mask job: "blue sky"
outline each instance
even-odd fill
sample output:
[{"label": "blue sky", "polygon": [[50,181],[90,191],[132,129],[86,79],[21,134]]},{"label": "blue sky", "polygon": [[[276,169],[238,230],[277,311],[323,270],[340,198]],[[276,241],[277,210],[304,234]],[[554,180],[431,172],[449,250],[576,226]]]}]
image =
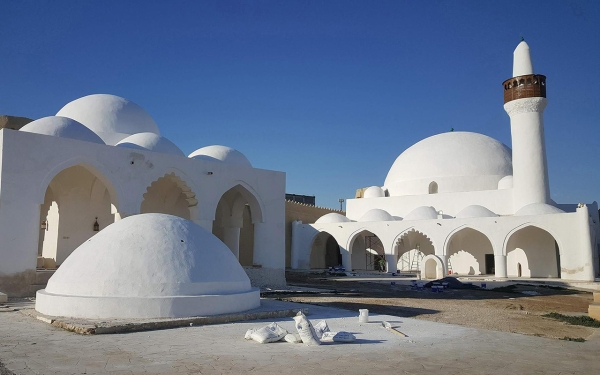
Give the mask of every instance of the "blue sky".
[{"label": "blue sky", "polygon": [[512,75],[512,52],[523,35],[531,47],[536,72],[547,76],[549,104],[544,114],[552,197],[559,202],[591,202],[600,198],[600,141],[598,134],[600,111],[600,2],[594,1],[154,1],[0,1],[0,113],[37,118],[54,114],[67,102],[92,93],[110,93],[130,99],[145,108],[155,119],[163,134],[187,153],[209,144],[224,144],[242,151],[256,167],[286,171],[288,193],[317,195],[317,205],[339,207],[338,198],[353,198],[357,188],[382,184],[389,168],[402,151],[423,138],[451,129],[479,132],[495,138],[510,146],[509,118],[503,110],[501,83]]}]

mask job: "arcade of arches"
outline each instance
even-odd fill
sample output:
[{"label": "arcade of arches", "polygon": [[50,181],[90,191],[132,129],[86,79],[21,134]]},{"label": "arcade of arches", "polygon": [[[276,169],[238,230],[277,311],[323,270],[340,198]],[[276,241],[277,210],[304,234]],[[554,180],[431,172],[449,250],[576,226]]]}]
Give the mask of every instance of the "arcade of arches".
[{"label": "arcade of arches", "polygon": [[[560,277],[560,254],[558,245],[555,239],[549,232],[534,226],[527,226],[512,233],[507,239],[506,256],[495,255],[491,240],[483,233],[467,226],[450,235],[446,243],[445,255],[437,255],[448,272],[459,276],[478,275],[494,275],[500,277],[544,277],[555,278]],[[392,255],[386,255],[382,243],[376,235],[366,230],[356,234],[351,242],[351,264],[353,270],[379,270],[383,269],[381,260],[386,260],[385,272],[422,272],[423,259],[437,254],[430,237],[418,230],[412,229],[398,238]],[[339,265],[341,261],[340,247],[334,238],[328,232],[320,232],[312,242],[310,260],[310,268],[316,269]],[[506,263],[505,274],[497,271],[495,262],[499,259]],[[432,274],[440,274],[434,269],[440,265],[431,261]]]}]

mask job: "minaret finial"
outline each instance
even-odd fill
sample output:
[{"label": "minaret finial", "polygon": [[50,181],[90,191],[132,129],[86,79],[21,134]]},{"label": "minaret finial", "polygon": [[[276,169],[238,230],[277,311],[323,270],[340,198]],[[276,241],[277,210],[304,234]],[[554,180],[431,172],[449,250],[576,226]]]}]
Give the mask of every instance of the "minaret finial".
[{"label": "minaret finial", "polygon": [[521,41],[525,41],[524,37],[521,35]]}]

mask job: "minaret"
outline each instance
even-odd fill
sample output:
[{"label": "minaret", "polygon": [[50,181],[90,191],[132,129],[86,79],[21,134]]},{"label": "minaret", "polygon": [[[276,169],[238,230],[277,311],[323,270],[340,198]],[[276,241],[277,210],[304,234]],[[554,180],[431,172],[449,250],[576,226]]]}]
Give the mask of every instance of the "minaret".
[{"label": "minaret", "polygon": [[510,117],[512,142],[513,178],[513,207],[515,211],[526,205],[533,203],[549,203],[550,199],[543,119],[543,112],[547,104],[546,93],[546,77],[534,73],[528,44],[523,39],[514,51],[513,77],[504,82],[504,108]]}]

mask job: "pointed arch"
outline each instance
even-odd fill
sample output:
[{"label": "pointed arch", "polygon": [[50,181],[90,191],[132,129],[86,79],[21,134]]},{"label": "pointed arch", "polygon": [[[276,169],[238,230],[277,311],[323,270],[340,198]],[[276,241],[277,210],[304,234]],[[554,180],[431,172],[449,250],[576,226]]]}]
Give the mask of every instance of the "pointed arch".
[{"label": "pointed arch", "polygon": [[320,269],[337,266],[343,263],[341,250],[338,242],[332,234],[324,230],[318,232],[311,240],[310,244],[309,267],[312,269]]},{"label": "pointed arch", "polygon": [[448,262],[448,267],[453,273],[465,275],[495,274],[495,265],[494,248],[491,240],[485,233],[468,225],[463,225],[452,231],[446,238],[444,245],[443,254],[446,258]]},{"label": "pointed arch", "polygon": [[560,239],[553,233],[549,230],[535,223],[525,223],[515,228],[508,233],[503,244],[503,255],[506,255],[507,265],[507,275],[510,277],[561,277],[561,267],[560,263],[561,249]]},{"label": "pointed arch", "polygon": [[196,198],[196,194],[181,177],[174,172],[170,172],[155,180],[147,186],[140,207],[140,213],[164,213],[182,217],[186,219],[193,220],[197,209],[198,201]]},{"label": "pointed arch", "polygon": [[[216,200],[215,205],[212,210],[216,215],[217,206],[220,201],[226,194],[234,191],[240,194],[247,202],[252,212],[252,220],[253,224],[265,222],[264,214],[265,212],[264,205],[259,195],[252,186],[241,180],[236,180],[228,184],[221,194],[218,200]],[[213,216],[213,221],[214,219],[216,216]]]},{"label": "pointed arch", "polygon": [[393,258],[396,263],[396,267],[398,271],[419,272],[421,269],[422,260],[427,256],[435,253],[436,248],[432,239],[425,233],[419,230],[414,227],[410,227],[398,234],[394,239],[392,245],[392,252]]},{"label": "pointed arch", "polygon": [[111,201],[118,210],[122,201],[120,197],[124,197],[122,189],[115,179],[108,178],[112,175],[106,168],[96,161],[90,158],[83,156],[79,156],[64,161],[51,168],[41,181],[36,195],[36,199],[39,204],[43,204],[47,188],[57,175],[68,168],[75,166],[80,166],[86,169],[104,184],[109,193]]},{"label": "pointed arch", "polygon": [[382,270],[383,265],[382,262],[385,263],[386,248],[378,234],[371,230],[364,227],[356,231],[355,231],[348,237],[347,248],[351,261],[352,267],[355,271],[357,269],[372,270]]}]

